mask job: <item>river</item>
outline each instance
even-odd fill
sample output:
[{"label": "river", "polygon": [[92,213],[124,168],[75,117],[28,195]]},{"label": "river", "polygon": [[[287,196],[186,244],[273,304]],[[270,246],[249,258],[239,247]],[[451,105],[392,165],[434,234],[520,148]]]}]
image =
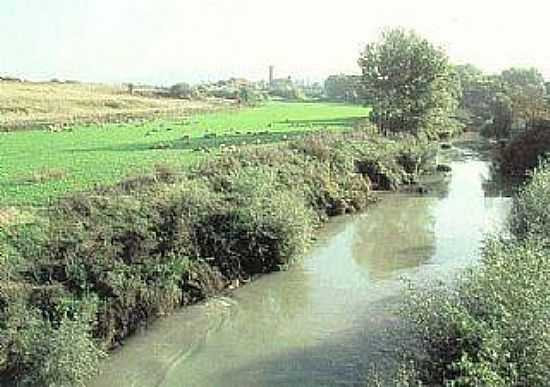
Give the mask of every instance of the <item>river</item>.
[{"label": "river", "polygon": [[394,310],[404,287],[403,277],[415,281],[448,277],[468,265],[475,264],[485,233],[497,231],[504,224],[512,201],[489,181],[490,175],[489,163],[474,151],[462,149],[450,164],[453,171],[443,189],[429,195],[403,194],[383,194],[382,199],[362,214],[335,218],[326,225],[308,254],[286,271],[267,275],[235,291],[228,297],[214,298],[205,303],[185,308],[128,339],[123,347],[111,355],[103,365],[102,374],[91,383],[89,387],[136,386],[150,387],[197,386],[333,386],[364,385],[367,371],[375,364],[379,368],[389,366],[393,358],[392,327],[396,320]]}]

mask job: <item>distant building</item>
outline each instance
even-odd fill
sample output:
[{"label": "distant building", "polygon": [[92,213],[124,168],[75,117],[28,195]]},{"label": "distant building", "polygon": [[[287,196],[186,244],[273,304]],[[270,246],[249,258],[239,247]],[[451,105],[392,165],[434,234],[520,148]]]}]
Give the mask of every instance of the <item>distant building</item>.
[{"label": "distant building", "polygon": [[271,65],[269,67],[269,83],[270,87],[272,86],[274,78],[274,67],[275,66]]}]

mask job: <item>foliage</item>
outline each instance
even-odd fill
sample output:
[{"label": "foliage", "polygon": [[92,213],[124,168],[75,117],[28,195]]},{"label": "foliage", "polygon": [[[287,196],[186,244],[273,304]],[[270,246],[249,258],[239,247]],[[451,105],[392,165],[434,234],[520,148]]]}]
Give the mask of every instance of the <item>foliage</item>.
[{"label": "foliage", "polygon": [[36,386],[62,386],[81,385],[92,376],[103,354],[98,348],[92,338],[89,331],[90,327],[87,322],[64,319],[56,330],[46,326],[43,331],[38,330],[27,344],[31,354],[29,359],[32,364],[22,378],[21,384]]},{"label": "foliage", "polygon": [[410,351],[407,356],[413,362],[417,380],[424,385],[483,386],[525,386],[546,385],[550,377],[550,289],[547,284],[550,279],[550,251],[548,247],[548,185],[550,181],[550,171],[545,164],[539,170],[535,171],[531,182],[522,189],[515,201],[511,222],[513,232],[518,238],[494,238],[487,241],[483,251],[481,264],[466,271],[452,284],[435,284],[422,288],[411,289],[407,304],[402,314],[420,351]]},{"label": "foliage", "polygon": [[497,84],[492,77],[486,75],[481,70],[470,64],[458,65],[454,67],[460,81],[460,85],[462,90],[462,98],[460,102],[460,107],[472,114],[472,120],[471,124],[474,128],[478,128],[482,126],[493,118],[492,111],[492,106],[497,90]]},{"label": "foliage", "polygon": [[498,92],[494,96],[490,106],[493,115],[492,124],[486,127],[482,134],[489,137],[494,137],[498,139],[509,137],[512,129],[514,117],[513,107],[513,103],[510,97],[504,93]]},{"label": "foliage", "polygon": [[[468,67],[467,71],[463,66],[459,72],[464,80],[463,106],[477,118],[476,125],[483,128],[482,135],[499,138],[508,138],[519,129],[532,127],[537,120],[545,118],[548,114],[547,95],[544,80],[540,72],[534,68],[509,68],[496,75],[486,76]],[[490,125],[485,125],[486,121],[490,121]]]},{"label": "foliage", "polygon": [[547,161],[534,170],[528,183],[523,186],[519,194],[514,199],[511,221],[512,230],[517,237],[522,239],[535,236],[548,237],[550,233],[550,165]]},{"label": "foliage", "polygon": [[323,98],[324,94],[324,88],[322,84],[317,82],[313,82],[315,83],[303,85],[300,87],[303,91],[305,96],[305,98],[312,100],[319,100]]},{"label": "foliage", "polygon": [[193,90],[190,85],[184,82],[180,82],[182,83],[173,84],[175,85],[171,86],[169,91],[170,95],[171,96],[175,98],[183,98],[187,99],[191,98]]},{"label": "foliage", "polygon": [[499,155],[500,161],[500,167],[506,176],[525,177],[528,170],[535,168],[539,163],[540,159],[545,157],[550,150],[550,125],[548,122],[540,126],[528,129],[516,135],[502,150]]},{"label": "foliage", "polygon": [[517,116],[527,121],[532,121],[542,116],[545,111],[545,105],[544,98],[545,90],[544,79],[541,73],[535,68],[512,68],[504,70],[500,75],[500,78],[504,91],[509,97],[512,103],[512,109]]},{"label": "foliage", "polygon": [[[34,305],[29,304],[26,300],[37,298],[39,293],[52,293],[49,288],[33,289],[20,283],[11,282],[0,285],[0,368],[8,373],[18,385],[47,386],[70,386],[78,384],[82,385],[92,374],[100,359],[105,355],[91,335],[90,319],[95,310],[93,299],[72,309],[73,317],[66,315],[58,322],[49,321],[45,316],[45,311]],[[64,296],[63,301],[65,305],[76,305],[71,299]]]},{"label": "foliage", "polygon": [[250,106],[256,106],[262,102],[266,97],[259,91],[255,89],[248,87],[241,87],[238,96],[238,100],[243,104]]},{"label": "foliage", "polygon": [[401,29],[383,31],[380,41],[368,44],[358,60],[363,73],[363,82],[368,99],[373,108],[373,120],[382,131],[397,132],[405,131],[415,134],[423,132],[432,137],[437,136],[440,129],[454,131],[458,127],[451,117],[456,109],[460,92],[457,78],[454,73],[445,53],[414,32]]},{"label": "foliage", "polygon": [[352,75],[339,74],[330,76],[325,80],[324,89],[327,99],[334,101],[343,101],[353,103],[357,103],[361,101],[363,97],[361,77],[360,76]]},{"label": "foliage", "polygon": [[271,96],[278,97],[289,100],[302,100],[305,98],[305,94],[303,90],[296,86],[290,77],[289,78],[275,79],[272,83],[269,88],[269,93]]}]

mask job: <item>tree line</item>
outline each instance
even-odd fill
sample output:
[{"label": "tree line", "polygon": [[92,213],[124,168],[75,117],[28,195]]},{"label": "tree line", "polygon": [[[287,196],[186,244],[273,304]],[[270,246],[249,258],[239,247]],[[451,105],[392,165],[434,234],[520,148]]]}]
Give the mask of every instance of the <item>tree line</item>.
[{"label": "tree line", "polygon": [[458,65],[451,63],[446,52],[412,30],[396,28],[383,31],[379,39],[367,45],[358,59],[361,75],[331,75],[325,82],[325,94],[329,99],[356,103],[363,103],[371,107],[371,119],[383,133],[405,132],[432,137],[455,133],[465,127],[482,130],[484,134],[498,138],[509,137],[513,130],[532,126],[538,121],[548,116],[550,93],[550,82],[546,82],[540,71],[534,68],[510,68],[498,74],[487,74],[470,64]]}]

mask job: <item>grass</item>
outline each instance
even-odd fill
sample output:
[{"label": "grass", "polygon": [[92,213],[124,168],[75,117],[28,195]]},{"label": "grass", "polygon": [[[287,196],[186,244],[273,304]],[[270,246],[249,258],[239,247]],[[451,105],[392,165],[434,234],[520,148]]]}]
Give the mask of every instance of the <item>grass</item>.
[{"label": "grass", "polygon": [[159,163],[167,163],[176,166],[185,164],[212,150],[218,151],[222,145],[254,144],[275,142],[318,129],[336,130],[349,128],[368,114],[368,110],[361,106],[327,103],[293,103],[271,102],[259,107],[199,114],[178,120],[160,119],[148,122],[93,125],[78,125],[59,132],[40,130],[0,133],[0,202],[2,207],[13,206],[44,206],[51,199],[70,192],[89,189],[97,184],[111,184],[130,174],[146,173]]},{"label": "grass", "polygon": [[193,101],[159,98],[148,96],[130,95],[126,88],[106,85],[77,83],[73,84],[60,83],[0,82],[0,130],[6,131],[22,129],[51,127],[50,129],[57,130],[61,127],[79,122],[97,123],[101,122],[126,121],[136,118],[149,117],[153,115],[169,115],[176,116],[187,115],[193,112],[208,110],[216,106],[209,102]]}]

